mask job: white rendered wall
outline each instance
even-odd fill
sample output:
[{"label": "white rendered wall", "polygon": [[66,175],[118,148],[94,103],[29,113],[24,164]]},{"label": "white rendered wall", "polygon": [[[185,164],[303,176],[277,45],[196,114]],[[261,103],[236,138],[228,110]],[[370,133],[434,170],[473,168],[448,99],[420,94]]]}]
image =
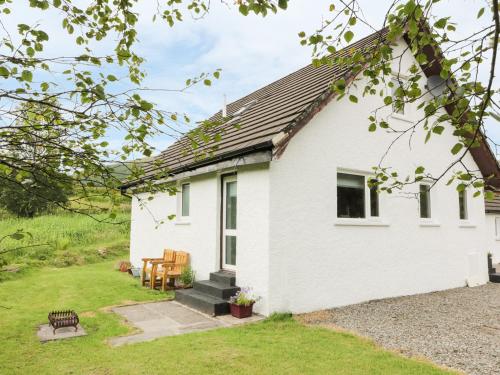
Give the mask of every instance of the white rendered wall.
[{"label": "white rendered wall", "polygon": [[241,168],[238,172],[238,201],[237,224],[238,229],[237,246],[237,263],[236,280],[239,287],[251,287],[254,293],[262,298],[255,306],[255,311],[267,315],[268,311],[269,275],[269,171],[268,164],[260,168],[252,167]]},{"label": "white rendered wall", "polygon": [[[333,101],[312,119],[291,141],[281,158],[272,162],[270,172],[270,311],[306,312],[381,298],[422,293],[464,286],[468,279],[480,284],[487,281],[486,257],[487,247],[486,239],[491,233],[486,234],[483,197],[474,198],[468,193],[469,222],[459,222],[458,196],[454,186],[446,186],[441,182],[431,190],[433,226],[425,226],[419,217],[418,200],[403,193],[383,194],[379,197],[382,226],[337,225],[336,174],[338,168],[370,172],[396,135],[378,129],[375,133],[368,133],[368,117],[373,110],[383,105],[379,96],[364,97],[353,87],[350,93],[358,95],[359,103],[355,104],[347,100]],[[423,144],[424,134],[420,131],[413,135],[412,148],[408,147],[408,137],[395,144],[384,165],[392,167],[404,176],[422,164],[430,172],[436,174],[445,169],[451,160],[450,148],[457,142],[448,128],[441,136],[434,136],[427,144]],[[404,121],[388,117],[392,126],[403,127],[409,124]],[[466,155],[464,163],[475,171],[477,167],[471,156]],[[402,61],[403,67],[409,65],[411,58],[407,55]],[[411,186],[406,192],[418,192],[418,186]],[[358,82],[358,89],[363,90],[363,84]],[[408,119],[418,118],[415,112]]]},{"label": "white rendered wall", "polygon": [[[144,193],[134,197],[132,202],[130,260],[135,267],[142,264],[141,257],[162,257],[164,247],[190,252],[191,266],[196,272],[196,278],[201,280],[208,279],[209,273],[216,271],[219,263],[218,252],[219,224],[218,217],[219,191],[219,180],[215,173],[211,174],[190,179],[190,217],[188,221],[182,222],[176,219],[168,220],[167,215],[177,214],[177,196],[171,196],[167,193],[158,193],[152,201],[147,200],[149,193]],[[164,220],[163,224],[157,225],[156,220]],[[139,197],[145,206],[140,208]]]},{"label": "white rendered wall", "polygon": [[[209,273],[220,270],[220,216],[221,178],[220,173],[212,173],[195,177],[185,181],[190,183],[190,219],[180,223],[175,219],[171,221],[167,220],[157,227],[155,220],[163,219],[177,211],[177,196],[170,196],[166,193],[157,194],[154,200],[147,201],[148,194],[144,193],[134,197],[132,203],[132,211],[130,257],[131,263],[138,267],[142,264],[141,257],[160,257],[166,247],[190,252],[191,265],[196,274],[196,279],[205,280],[209,278]],[[267,313],[268,293],[268,272],[269,188],[268,179],[269,173],[268,162],[260,165],[241,167],[230,170],[237,172],[238,185],[237,228],[237,264],[236,279],[238,286],[249,286],[263,299],[255,305],[255,312]],[[138,197],[144,202],[145,206],[141,208]]]},{"label": "white rendered wall", "polygon": [[495,222],[496,218],[500,218],[500,214],[494,214],[490,213],[486,215],[486,221],[487,239],[489,240],[487,249],[493,256],[493,263],[500,263],[500,237],[497,237],[496,230]]}]

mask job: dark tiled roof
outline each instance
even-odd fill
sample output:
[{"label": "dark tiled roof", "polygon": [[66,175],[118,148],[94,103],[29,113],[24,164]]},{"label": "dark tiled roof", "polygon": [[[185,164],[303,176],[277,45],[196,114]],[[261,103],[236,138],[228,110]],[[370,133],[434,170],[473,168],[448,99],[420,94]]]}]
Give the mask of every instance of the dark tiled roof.
[{"label": "dark tiled roof", "polygon": [[[208,130],[207,134],[222,134],[220,141],[212,140],[193,151],[192,142],[188,136],[184,136],[161,153],[145,170],[145,174],[142,179],[126,183],[120,188],[125,189],[145,181],[162,177],[165,173],[174,174],[201,166],[262,150],[269,150],[273,148],[272,140],[276,135],[284,132],[290,134],[308,121],[332,96],[331,83],[341,78],[350,78],[352,67],[336,65],[323,65],[317,68],[310,64],[242,98],[227,105],[227,121]],[[483,175],[491,186],[500,187],[500,170],[497,162],[486,141],[482,141],[479,147],[470,150]],[[362,39],[335,53],[334,58],[348,55],[358,51],[365,52],[371,48],[376,48],[378,44],[385,41],[386,30],[381,30]],[[435,51],[425,51],[432,64],[421,66],[427,76],[437,74],[441,67],[434,56]],[[210,118],[210,122],[222,121],[222,114],[220,110]],[[274,152],[279,155],[283,149],[280,145]]]},{"label": "dark tiled roof", "polygon": [[[331,92],[330,84],[334,81],[347,75],[350,71],[349,67],[330,66],[324,65],[318,68],[310,64],[242,98],[231,103],[227,107],[227,117],[233,119],[210,130],[214,133],[220,133],[223,137],[217,142],[213,141],[204,145],[197,152],[216,149],[209,156],[201,160],[193,153],[190,139],[185,136],[170,146],[157,157],[157,161],[161,161],[161,167],[151,165],[146,171],[145,179],[151,178],[157,174],[160,169],[168,168],[169,173],[176,173],[196,165],[213,163],[227,156],[235,156],[272,147],[271,140],[304,114],[310,106],[327,92]],[[384,38],[385,32],[381,31],[370,35],[337,52],[336,56],[343,56],[375,45]],[[220,121],[222,117],[221,110],[211,117],[209,121]]]},{"label": "dark tiled roof", "polygon": [[500,213],[500,192],[496,192],[493,200],[486,200],[485,198],[485,207],[486,213]]}]

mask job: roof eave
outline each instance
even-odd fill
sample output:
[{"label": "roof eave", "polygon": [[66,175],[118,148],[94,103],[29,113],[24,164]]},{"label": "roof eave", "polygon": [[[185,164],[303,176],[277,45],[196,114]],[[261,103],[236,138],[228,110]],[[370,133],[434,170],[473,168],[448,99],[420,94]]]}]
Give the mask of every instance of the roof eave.
[{"label": "roof eave", "polygon": [[[168,175],[171,176],[181,173],[191,171],[198,168],[219,162],[229,160],[236,157],[246,155],[260,151],[269,150],[273,149],[273,143],[270,139],[266,141],[230,152],[219,155],[211,158],[207,158],[194,163],[187,164],[178,168],[172,169]],[[159,178],[165,178],[169,176],[160,177],[156,176],[153,176],[141,179],[119,186],[120,190],[123,194],[130,188],[142,185],[151,180],[155,180]]]}]

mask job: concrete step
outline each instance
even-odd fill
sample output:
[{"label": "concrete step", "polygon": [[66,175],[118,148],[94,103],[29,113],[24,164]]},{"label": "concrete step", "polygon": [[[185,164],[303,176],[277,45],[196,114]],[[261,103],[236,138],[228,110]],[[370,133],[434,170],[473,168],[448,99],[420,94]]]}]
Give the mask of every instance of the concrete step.
[{"label": "concrete step", "polygon": [[224,271],[220,271],[216,272],[210,273],[210,280],[227,286],[232,287],[236,285],[236,278],[235,273]]},{"label": "concrete step", "polygon": [[223,299],[212,296],[198,291],[193,289],[185,289],[176,291],[175,300],[180,303],[202,312],[213,316],[222,315],[229,313],[229,306],[228,302]]},{"label": "concrete step", "polygon": [[490,282],[496,283],[500,283],[500,273],[493,273],[489,275],[489,278]]},{"label": "concrete step", "polygon": [[219,282],[210,280],[204,280],[202,281],[195,281],[193,285],[193,289],[200,292],[216,297],[223,299],[228,299],[236,294],[241,288],[234,286],[228,286]]}]

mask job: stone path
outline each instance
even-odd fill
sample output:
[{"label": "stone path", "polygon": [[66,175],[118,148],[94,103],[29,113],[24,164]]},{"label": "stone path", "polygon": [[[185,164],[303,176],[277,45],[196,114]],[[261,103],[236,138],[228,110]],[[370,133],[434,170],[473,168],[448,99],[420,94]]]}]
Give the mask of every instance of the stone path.
[{"label": "stone path", "polygon": [[409,356],[423,356],[436,363],[460,370],[472,375],[490,375],[500,373],[500,284],[489,283],[478,287],[453,289],[439,292],[380,300],[302,315],[298,318],[306,323],[343,328],[371,338],[384,347],[398,351]]},{"label": "stone path", "polygon": [[192,332],[201,331],[223,327],[227,327],[261,320],[263,317],[259,315],[255,315],[250,318],[240,320],[229,316],[211,317],[193,310],[174,301],[166,301],[162,302],[156,302],[117,307],[112,309],[112,311],[122,316],[130,323],[142,331],[133,335],[117,337],[109,340],[109,343],[113,346],[117,346],[153,340],[160,337],[177,335]]}]

